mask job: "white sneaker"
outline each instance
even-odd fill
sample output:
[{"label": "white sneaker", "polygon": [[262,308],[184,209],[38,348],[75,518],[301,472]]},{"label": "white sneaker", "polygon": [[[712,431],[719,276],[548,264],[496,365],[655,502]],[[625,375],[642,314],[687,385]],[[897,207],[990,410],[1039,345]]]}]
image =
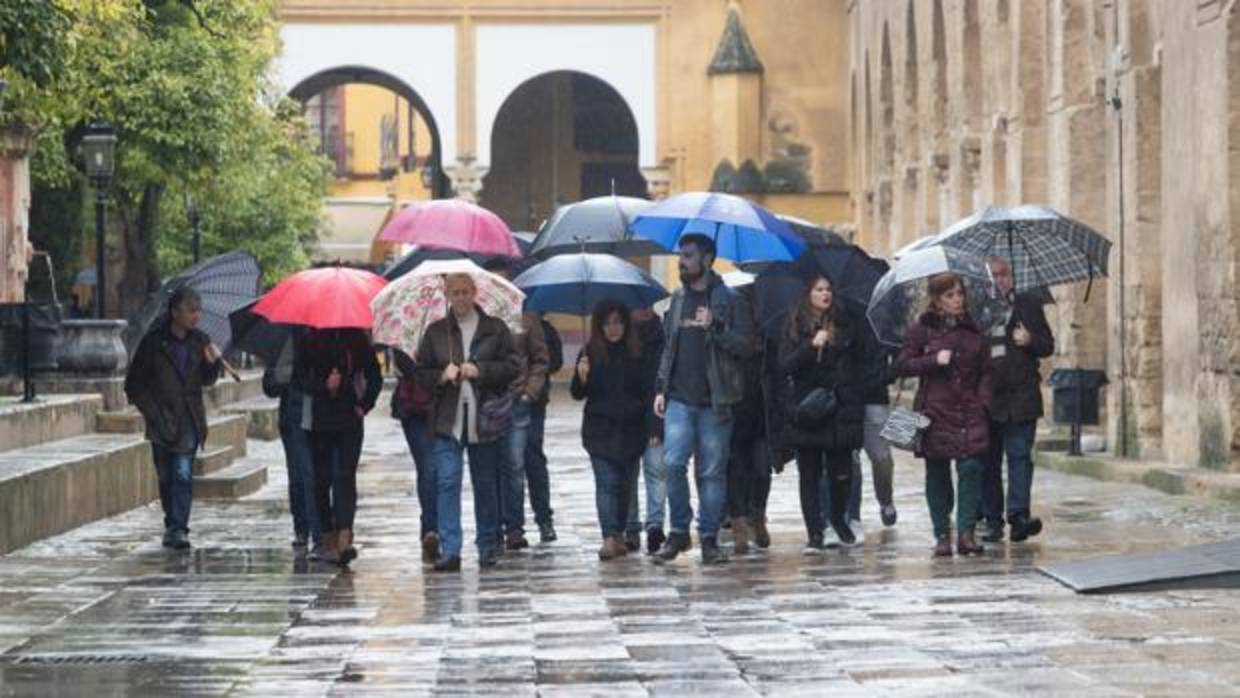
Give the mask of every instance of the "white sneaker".
[{"label": "white sneaker", "polygon": [[862,522],[859,520],[851,520],[849,523],[849,527],[854,534],[855,540],[852,546],[858,547],[864,545],[865,537]]},{"label": "white sneaker", "polygon": [[840,548],[843,544],[838,535],[830,525],[825,527],[823,535],[824,548],[831,549]]}]

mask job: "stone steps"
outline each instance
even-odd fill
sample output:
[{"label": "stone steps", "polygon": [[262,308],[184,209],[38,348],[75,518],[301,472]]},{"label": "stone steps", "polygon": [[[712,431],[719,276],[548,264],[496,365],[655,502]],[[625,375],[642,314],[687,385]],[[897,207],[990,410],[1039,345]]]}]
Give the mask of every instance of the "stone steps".
[{"label": "stone steps", "polygon": [[103,399],[97,395],[84,394],[80,395],[55,395],[39,396],[36,402],[27,404],[16,397],[0,397],[0,452],[28,447],[43,443],[93,433],[97,414],[103,410]]},{"label": "stone steps", "polygon": [[263,397],[246,400],[223,408],[223,413],[245,415],[248,420],[247,435],[251,438],[266,441],[273,441],[280,438],[279,429],[279,400],[274,398]]},{"label": "stone steps", "polygon": [[144,505],[159,497],[150,446],[140,434],[86,434],[0,453],[0,555],[52,535]]},{"label": "stone steps", "polygon": [[194,478],[194,499],[236,499],[256,492],[267,483],[267,464],[242,461],[205,476]]},{"label": "stone steps", "polygon": [[234,461],[234,454],[231,446],[209,448],[201,452],[194,458],[193,473],[196,478],[218,472],[232,465]]}]

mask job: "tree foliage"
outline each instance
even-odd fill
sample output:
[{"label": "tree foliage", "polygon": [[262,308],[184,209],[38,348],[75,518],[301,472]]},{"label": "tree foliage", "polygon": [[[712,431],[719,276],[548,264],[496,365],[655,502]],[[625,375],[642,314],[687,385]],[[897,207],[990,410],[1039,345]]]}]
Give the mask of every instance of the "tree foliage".
[{"label": "tree foliage", "polygon": [[[61,36],[59,76],[36,92],[24,92],[19,113],[42,131],[34,164],[34,208],[57,199],[49,190],[69,190],[80,177],[71,163],[73,130],[96,118],[117,128],[117,170],[110,194],[112,278],[120,281],[117,295],[123,312],[141,304],[146,293],[158,286],[162,272],[174,273],[190,259],[188,224],[185,219],[184,193],[192,194],[201,213],[205,254],[243,248],[256,254],[272,277],[305,262],[305,249],[317,236],[327,179],[325,163],[312,150],[299,111],[273,97],[266,78],[277,49],[276,0],[54,0],[69,23]],[[78,260],[58,260],[61,267],[77,266]]]}]

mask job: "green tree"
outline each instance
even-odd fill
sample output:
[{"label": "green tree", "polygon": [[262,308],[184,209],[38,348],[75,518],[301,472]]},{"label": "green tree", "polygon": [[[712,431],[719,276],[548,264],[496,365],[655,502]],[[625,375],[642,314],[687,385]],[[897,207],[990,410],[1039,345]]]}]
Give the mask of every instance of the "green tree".
[{"label": "green tree", "polygon": [[62,0],[72,24],[63,43],[67,46],[61,77],[42,90],[37,106],[43,130],[39,147],[48,153],[35,159],[37,208],[40,189],[69,189],[77,179],[64,146],[66,133],[92,119],[106,120],[118,130],[117,173],[110,193],[112,230],[121,262],[108,266],[119,283],[109,307],[126,313],[141,305],[147,293],[159,286],[162,262],[178,266],[190,251],[178,243],[185,228],[180,194],[189,190],[199,198],[208,235],[204,251],[232,248],[251,249],[274,270],[285,270],[304,258],[304,247],[316,234],[326,185],[325,166],[306,139],[300,119],[273,99],[259,99],[271,89],[264,81],[277,49],[276,0]]}]

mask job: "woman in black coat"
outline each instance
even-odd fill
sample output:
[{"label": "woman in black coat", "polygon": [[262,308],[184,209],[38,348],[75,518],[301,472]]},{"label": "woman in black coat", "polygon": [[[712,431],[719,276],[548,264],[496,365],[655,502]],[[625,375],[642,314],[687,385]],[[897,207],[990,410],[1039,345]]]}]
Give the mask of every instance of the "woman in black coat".
[{"label": "woman in black coat", "polygon": [[[823,529],[827,522],[843,543],[850,546],[857,539],[847,522],[847,503],[852,479],[852,451],[863,445],[864,391],[858,380],[855,332],[846,313],[833,302],[833,289],[830,280],[821,276],[807,283],[802,301],[790,317],[780,347],[780,368],[791,381],[790,418],[784,430],[783,445],[795,449],[802,511],[808,535],[807,553],[824,548]],[[825,522],[821,509],[820,484],[824,475],[829,478],[831,521]],[[810,408],[816,402],[818,410]]]},{"label": "woman in black coat", "polygon": [[309,398],[308,407],[302,411],[302,426],[309,432],[314,475],[314,497],[312,502],[322,532],[320,545],[312,553],[312,557],[345,565],[357,556],[353,543],[353,526],[357,500],[356,477],[364,436],[364,418],[375,406],[383,381],[374,348],[364,331],[357,329],[325,329],[310,331],[297,348],[294,375],[300,391]]},{"label": "woman in black coat", "polygon": [[598,553],[601,560],[608,560],[625,555],[627,551],[623,539],[634,472],[650,438],[655,432],[657,421],[651,409],[653,402],[653,376],[643,358],[640,340],[631,324],[629,309],[618,301],[601,301],[593,311],[591,337],[578,358],[571,386],[572,398],[586,401],[582,426],[583,445],[590,456],[595,476],[597,513],[604,542]]}]

